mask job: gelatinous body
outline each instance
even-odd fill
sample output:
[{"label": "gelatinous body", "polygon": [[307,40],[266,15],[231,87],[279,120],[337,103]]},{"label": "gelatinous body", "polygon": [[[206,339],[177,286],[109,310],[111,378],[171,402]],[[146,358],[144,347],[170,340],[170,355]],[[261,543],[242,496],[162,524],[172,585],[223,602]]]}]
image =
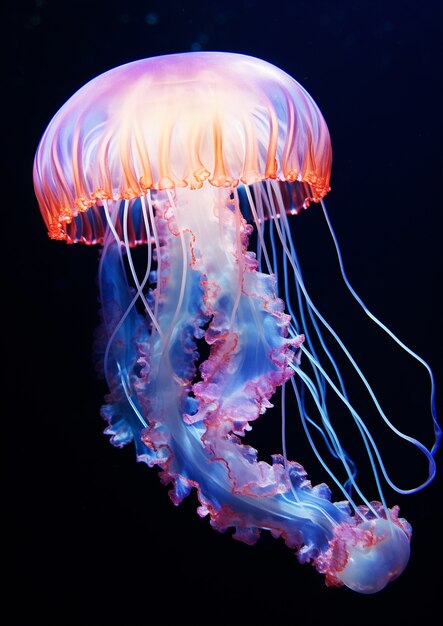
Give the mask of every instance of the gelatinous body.
[{"label": "gelatinous body", "polygon": [[[122,446],[133,440],[138,458],[160,469],[161,482],[171,485],[170,496],[176,505],[195,488],[200,502],[198,513],[220,531],[234,527],[236,538],[252,545],[264,528],[296,550],[299,562],[311,562],[326,578],[326,584],[347,586],[363,593],[374,593],[396,578],[408,563],[411,528],[398,514],[398,507],[387,508],[380,486],[380,474],[390,481],[370,431],[351,404],[343,380],[323,334],[327,335],[355,368],[385,423],[391,425],[349,351],[313,304],[303,282],[290,229],[290,215],[321,201],[329,189],[331,150],[327,126],[312,98],[288,75],[264,61],[229,53],[190,53],[143,60],[112,70],[92,81],[71,98],[50,123],[37,150],[34,169],[35,190],[51,238],[102,245],[99,274],[102,323],[96,344],[110,392],[102,410],[113,445]],[[380,503],[367,500],[357,484],[354,464],[341,445],[326,404],[326,389],[338,397],[365,445],[379,491]],[[302,466],[286,457],[285,421],[289,394],[296,402],[303,427],[324,468],[343,494],[343,501],[333,502],[327,484],[312,486]],[[279,393],[281,408],[282,448],[268,463],[260,459],[256,450],[242,441],[256,419],[268,411]],[[313,428],[321,433],[331,453],[343,466],[347,481],[342,485],[318,452],[310,434]],[[434,474],[433,453],[411,437],[400,434],[428,457],[431,469],[427,484]],[[142,245],[145,255],[141,271],[134,247]],[[425,364],[376,320],[379,325],[427,368]],[[440,433],[433,414],[437,441]]]}]

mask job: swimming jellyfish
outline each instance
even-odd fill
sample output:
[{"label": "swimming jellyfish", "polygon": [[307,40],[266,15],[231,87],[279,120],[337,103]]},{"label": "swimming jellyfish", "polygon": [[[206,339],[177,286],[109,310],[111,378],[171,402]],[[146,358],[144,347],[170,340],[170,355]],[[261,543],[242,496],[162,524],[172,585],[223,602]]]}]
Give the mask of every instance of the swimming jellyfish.
[{"label": "swimming jellyfish", "polygon": [[[34,185],[39,205],[51,239],[100,245],[99,282],[102,321],[96,342],[109,392],[102,414],[108,424],[106,431],[115,447],[134,441],[137,458],[157,468],[173,502],[177,505],[195,488],[200,503],[197,512],[221,532],[234,527],[234,537],[253,545],[263,528],[283,539],[301,563],[309,562],[326,577],[326,585],[344,585],[363,593],[376,593],[403,571],[409,559],[411,528],[396,506],[388,508],[381,487],[382,480],[401,493],[414,492],[430,483],[435,473],[434,455],[441,435],[435,416],[433,374],[427,365],[370,313],[348,282],[323,199],[330,189],[331,149],[328,127],[313,99],[293,78],[269,63],[243,55],[217,52],[196,52],[148,58],[117,67],[93,79],[70,98],[50,122],[39,144],[34,163]],[[428,370],[431,383],[431,408],[436,443],[431,450],[397,429],[389,420],[354,357],[312,301],[304,283],[291,230],[295,215],[313,203],[321,203],[337,252],[344,281],[367,315],[407,352]],[[403,490],[391,480],[375,442],[374,434],[352,403],[334,353],[338,352],[355,370],[383,423],[424,454],[429,466],[429,476],[420,486]],[[343,499],[335,503],[326,484],[311,485],[303,466],[287,457],[286,422],[296,416],[326,475]],[[367,500],[358,482],[356,465],[340,441],[336,426],[337,404],[364,444],[380,501]],[[257,418],[271,409],[277,397],[281,408],[272,418],[282,433],[281,449],[268,464],[244,439]],[[346,479],[341,480],[324,459],[326,449],[340,466]]]}]

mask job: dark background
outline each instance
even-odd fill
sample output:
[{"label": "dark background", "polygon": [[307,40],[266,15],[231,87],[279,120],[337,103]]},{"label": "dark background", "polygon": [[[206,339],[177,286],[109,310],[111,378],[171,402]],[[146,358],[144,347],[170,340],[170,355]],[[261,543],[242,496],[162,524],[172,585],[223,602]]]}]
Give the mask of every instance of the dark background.
[{"label": "dark background", "polygon": [[[171,504],[154,471],[135,463],[133,449],[115,450],[104,436],[99,410],[105,390],[92,367],[92,340],[97,321],[97,249],[54,243],[47,238],[32,189],[32,162],[37,143],[52,115],[83,84],[107,69],[140,58],[194,49],[232,51],[259,56],[282,68],[301,82],[319,104],[331,131],[334,154],[332,190],[327,199],[352,282],[370,306],[408,344],[430,363],[436,374],[441,415],[442,381],[442,190],[441,3],[436,1],[300,1],[272,3],[249,0],[200,2],[112,0],[106,2],[37,0],[5,4],[2,41],[6,62],[1,101],[5,104],[3,158],[3,314],[5,390],[3,396],[5,498],[2,512],[10,527],[3,533],[7,587],[1,611],[3,624],[91,625],[226,624],[428,624],[440,613],[442,575],[441,523],[442,505],[441,476],[425,491],[407,498],[386,491],[388,502],[397,503],[414,528],[411,562],[402,577],[376,596],[359,596],[346,589],[328,589],[310,565],[300,566],[289,550],[265,534],[255,547],[248,547],[216,532],[196,515],[194,495],[177,508]],[[426,377],[415,366],[369,332],[356,332],[336,300],[327,242],[318,223],[319,207],[313,207],[294,224],[314,295],[350,337],[385,392],[388,406],[404,429],[430,443]],[[409,453],[389,459],[403,485],[423,480],[423,464]],[[317,483],[324,478],[301,441],[299,457]]]}]

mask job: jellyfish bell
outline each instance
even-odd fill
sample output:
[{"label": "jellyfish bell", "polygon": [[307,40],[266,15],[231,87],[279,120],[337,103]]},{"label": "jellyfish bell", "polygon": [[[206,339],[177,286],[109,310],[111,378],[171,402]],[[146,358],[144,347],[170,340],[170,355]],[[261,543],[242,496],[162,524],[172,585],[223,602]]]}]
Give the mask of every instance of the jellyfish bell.
[{"label": "jellyfish bell", "polygon": [[[388,508],[381,486],[382,479],[402,493],[413,492],[432,481],[440,432],[432,405],[436,442],[432,450],[392,426],[353,356],[310,298],[302,276],[291,231],[290,215],[320,201],[329,224],[323,199],[330,189],[331,149],[328,127],[315,102],[291,76],[265,61],[233,53],[197,52],[150,58],[124,65],[98,76],[73,95],[51,121],[39,144],[34,165],[35,191],[50,237],[71,243],[100,244],[99,282],[102,320],[96,346],[110,392],[102,410],[113,445],[122,446],[133,440],[138,459],[160,468],[161,482],[172,485],[169,494],[176,505],[195,488],[200,504],[197,512],[220,531],[235,528],[234,537],[252,545],[264,528],[296,550],[299,562],[311,562],[330,584],[345,585],[364,594],[377,592],[402,572],[409,558],[410,525],[398,515],[398,507]],[[388,475],[373,436],[353,405],[330,345],[352,364],[385,424],[425,455],[430,468],[427,480],[410,490],[397,488]],[[326,399],[336,395],[347,418],[353,422],[366,450],[380,501],[367,500],[357,480],[355,464],[340,442]],[[335,503],[326,484],[311,486],[303,466],[287,458],[285,419],[297,413],[316,457],[344,499]],[[281,399],[282,450],[268,463],[259,459],[257,451],[243,441],[255,420],[272,408],[271,400],[279,392]],[[341,482],[324,459],[311,433],[320,432],[331,455],[340,463],[347,480]],[[433,384],[431,369],[368,311],[347,280],[337,248],[345,282],[366,313],[405,350],[427,368]],[[138,245],[147,252],[141,271],[133,256]]]},{"label": "jellyfish bell", "polygon": [[100,214],[99,200],[131,200],[145,195],[147,190],[184,189],[201,189],[206,181],[215,187],[228,189],[266,179],[293,182],[293,193],[298,208],[320,199],[328,192],[332,156],[327,126],[316,104],[303,88],[288,75],[266,62],[243,55],[209,52],[197,52],[149,58],[118,67],[99,76],[80,89],[60,110],[49,125],[41,141],[35,158],[34,177],[36,194],[51,237],[68,241],[90,243],[100,242],[107,226]]}]

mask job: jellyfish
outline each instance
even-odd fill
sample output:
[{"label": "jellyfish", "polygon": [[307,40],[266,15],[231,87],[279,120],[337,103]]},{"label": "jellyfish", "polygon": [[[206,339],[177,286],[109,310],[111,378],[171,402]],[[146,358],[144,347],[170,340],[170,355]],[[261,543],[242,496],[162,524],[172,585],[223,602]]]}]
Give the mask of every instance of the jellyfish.
[{"label": "jellyfish", "polygon": [[[433,378],[431,368],[373,315],[349,283],[324,199],[330,189],[331,145],[327,124],[312,97],[288,74],[264,60],[234,53],[194,52],[153,57],[122,65],[94,78],[70,98],[49,123],[36,152],[33,175],[37,200],[51,239],[100,246],[98,277],[101,322],[96,337],[96,356],[109,390],[102,412],[111,444],[120,447],[133,442],[138,460],[156,468],[176,506],[194,489],[198,498],[198,516],[208,517],[213,528],[222,532],[232,528],[234,538],[253,545],[263,529],[282,539],[302,563],[310,563],[325,577],[326,585],[346,586],[365,595],[377,592],[402,573],[409,559],[411,526],[385,499],[382,482],[401,493],[415,492],[430,483],[436,471],[434,457],[441,435],[435,411]],[[357,361],[311,298],[303,278],[293,234],[295,216],[312,204],[321,206],[335,245],[344,282],[363,310],[391,339],[429,371],[432,421],[436,441],[431,449],[401,431],[389,420]],[[335,356],[336,350],[355,371],[381,421],[423,454],[429,467],[427,479],[411,489],[397,487],[389,475],[372,431],[354,405]],[[328,480],[341,496],[336,502],[326,482],[313,485],[302,465],[288,457],[287,422],[297,419]],[[378,500],[368,499],[358,481],[357,466],[338,435],[337,420],[349,420],[360,438],[373,473]],[[258,417],[266,416],[281,433],[281,447],[268,463],[246,439]],[[344,479],[327,463],[325,450],[342,469]]]}]

